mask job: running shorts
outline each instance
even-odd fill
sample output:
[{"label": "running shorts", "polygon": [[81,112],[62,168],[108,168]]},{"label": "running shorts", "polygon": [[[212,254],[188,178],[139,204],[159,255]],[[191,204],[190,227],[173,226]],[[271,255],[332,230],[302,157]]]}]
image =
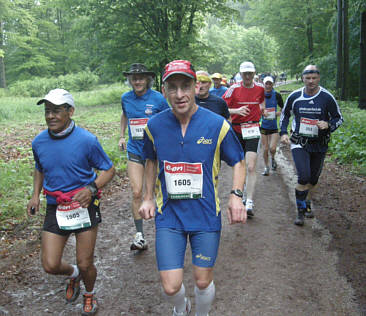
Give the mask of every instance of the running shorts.
[{"label": "running shorts", "polygon": [[244,140],[241,133],[236,133],[236,135],[240,142],[244,151],[244,153],[249,152],[253,152],[258,153],[259,149],[260,138],[256,138],[248,139]]},{"label": "running shorts", "polygon": [[47,204],[46,211],[46,215],[44,220],[43,229],[45,231],[57,234],[57,235],[66,236],[70,235],[71,233],[75,233],[75,234],[89,230],[93,227],[97,226],[101,221],[100,205],[99,200],[100,199],[94,198],[88,208],[89,215],[91,223],[91,227],[82,228],[74,230],[61,230],[58,225],[56,217],[56,213],[57,205],[51,204]]},{"label": "running shorts", "polygon": [[168,228],[156,228],[156,238],[155,242],[156,250],[156,256],[158,268],[159,271],[166,270],[180,269],[184,267],[184,261],[188,237],[190,242],[192,254],[192,262],[195,266],[209,268],[214,266],[218,252],[221,231],[216,231],[210,232],[202,231],[188,232],[180,230]]},{"label": "running shorts", "polygon": [[261,134],[265,135],[269,135],[273,134],[278,133],[278,129],[265,129],[261,127],[260,126],[260,130]]},{"label": "running shorts", "polygon": [[145,164],[145,160],[140,156],[130,152],[127,152],[127,159],[130,161],[141,164],[144,166]]}]

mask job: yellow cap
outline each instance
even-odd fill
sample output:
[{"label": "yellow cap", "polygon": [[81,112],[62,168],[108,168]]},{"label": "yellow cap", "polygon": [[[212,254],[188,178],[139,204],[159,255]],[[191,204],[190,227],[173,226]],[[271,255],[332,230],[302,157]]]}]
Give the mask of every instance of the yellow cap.
[{"label": "yellow cap", "polygon": [[219,73],[213,73],[215,74],[211,75],[211,79],[222,79],[222,75]]}]

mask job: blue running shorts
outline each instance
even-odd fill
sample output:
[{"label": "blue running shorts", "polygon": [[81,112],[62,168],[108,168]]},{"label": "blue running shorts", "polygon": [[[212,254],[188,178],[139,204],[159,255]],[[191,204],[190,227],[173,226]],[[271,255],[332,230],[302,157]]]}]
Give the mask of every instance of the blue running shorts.
[{"label": "blue running shorts", "polygon": [[192,253],[192,263],[199,267],[209,268],[214,266],[218,252],[221,231],[206,232],[204,231],[186,232],[186,231],[168,228],[156,228],[156,235],[155,243],[156,249],[156,256],[158,268],[159,271],[166,270],[180,269],[184,267],[184,261],[188,237],[190,242]]}]

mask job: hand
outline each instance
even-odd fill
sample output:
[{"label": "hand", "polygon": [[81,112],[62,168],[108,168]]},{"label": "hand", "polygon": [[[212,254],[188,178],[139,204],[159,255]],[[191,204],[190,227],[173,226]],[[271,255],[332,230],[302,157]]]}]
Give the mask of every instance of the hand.
[{"label": "hand", "polygon": [[122,151],[126,150],[126,142],[125,137],[121,137],[118,144],[120,150]]},{"label": "hand", "polygon": [[73,196],[72,200],[80,203],[81,207],[86,208],[89,206],[92,200],[92,192],[87,188],[85,188],[85,189],[78,192]]},{"label": "hand", "polygon": [[153,199],[148,199],[150,200],[144,200],[141,205],[138,212],[143,219],[147,220],[153,218],[155,215],[155,211],[156,207],[155,202]]},{"label": "hand", "polygon": [[229,223],[230,224],[241,223],[245,223],[247,218],[247,215],[245,207],[241,198],[235,195],[231,194],[230,195],[229,201],[228,205],[227,212]]},{"label": "hand", "polygon": [[268,115],[268,111],[265,109],[264,108],[262,115],[265,117],[269,116]]},{"label": "hand", "polygon": [[241,107],[236,109],[236,113],[235,114],[243,116],[247,116],[250,112],[250,111],[248,107],[248,106],[245,105]]},{"label": "hand", "polygon": [[27,207],[27,212],[28,216],[30,216],[34,215],[38,212],[39,212],[40,201],[39,197],[32,197],[30,201],[28,202]]},{"label": "hand", "polygon": [[283,143],[289,145],[290,145],[290,140],[288,135],[286,134],[285,134],[281,136],[281,141],[280,139],[281,143]]},{"label": "hand", "polygon": [[322,130],[330,128],[329,127],[329,126],[328,122],[324,121],[318,121],[317,124],[318,128]]}]

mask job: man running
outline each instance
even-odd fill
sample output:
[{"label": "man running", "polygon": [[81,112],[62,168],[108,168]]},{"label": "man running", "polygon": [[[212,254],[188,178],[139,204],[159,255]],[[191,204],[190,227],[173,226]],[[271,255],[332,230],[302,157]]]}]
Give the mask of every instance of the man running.
[{"label": "man running", "polygon": [[[330,133],[335,131],[343,122],[343,118],[337,102],[331,93],[319,85],[320,79],[320,73],[316,65],[307,65],[303,71],[302,76],[304,87],[292,92],[287,99],[281,115],[280,124],[280,128],[281,142],[291,145],[291,149],[298,176],[298,183],[295,189],[295,194],[298,213],[295,222],[296,226],[304,226],[304,217],[313,218],[314,215],[311,209],[311,203],[307,196],[317,183],[322,170],[325,156],[330,138]],[[289,138],[287,129],[290,117],[293,113],[292,129],[291,137]]]},{"label": "man running", "polygon": [[254,207],[253,198],[257,176],[256,172],[257,153],[259,148],[260,134],[259,122],[262,114],[266,116],[264,100],[264,87],[254,82],[255,70],[254,64],[250,62],[243,62],[239,69],[242,80],[241,82],[233,85],[226,91],[223,97],[227,104],[231,115],[233,128],[244,149],[247,172],[246,193],[248,197],[244,201],[249,219],[254,216],[253,205]]},{"label": "man running", "polygon": [[[190,61],[176,60],[166,65],[163,76],[163,92],[172,108],[156,115],[147,123],[144,148],[147,160],[146,165],[146,191],[140,211],[143,218],[149,219],[155,216],[156,232],[156,256],[165,298],[174,306],[173,315],[185,316],[189,314],[191,307],[190,300],[186,297],[183,276],[184,259],[188,236],[191,245],[192,253],[192,262],[194,266],[196,316],[208,316],[215,293],[215,286],[213,282],[213,269],[217,255],[220,240],[221,220],[218,196],[218,178],[221,159],[233,167],[233,179],[227,212],[230,224],[246,222],[246,215],[241,192],[245,177],[244,154],[235,134],[226,120],[206,109],[196,106],[195,98],[196,75]],[[153,193],[156,184],[156,207]]]},{"label": "man running", "polygon": [[210,110],[222,116],[228,120],[230,116],[226,102],[221,98],[211,94],[209,91],[212,83],[208,73],[204,71],[196,71],[197,79],[199,83],[199,89],[198,93],[195,98],[196,104],[200,106]]},{"label": "man running", "polygon": [[[85,287],[84,301],[82,309],[82,315],[93,315],[97,310],[97,302],[94,295],[94,285],[97,275],[97,271],[93,261],[98,225],[101,221],[99,197],[99,190],[105,186],[113,177],[115,171],[112,163],[93,134],[75,125],[72,118],[75,108],[74,100],[70,93],[62,89],[53,89],[36,104],[45,104],[45,118],[48,128],[35,137],[32,143],[32,147],[35,163],[33,190],[32,196],[27,206],[28,215],[33,215],[39,211],[40,203],[40,194],[43,187],[47,200],[47,206],[42,235],[41,254],[42,265],[45,271],[51,274],[68,276],[69,282],[66,288],[66,302],[73,302],[78,298],[80,291],[80,280],[83,280]],[[74,232],[76,237],[76,265],[72,265],[62,260],[63,251],[69,237]],[[101,170],[98,176],[93,169]]]},{"label": "man running", "polygon": [[[277,169],[277,163],[275,157],[279,137],[277,121],[277,117],[281,115],[281,110],[283,107],[283,101],[282,97],[278,92],[273,89],[274,79],[270,76],[266,76],[263,80],[265,92],[265,102],[267,114],[267,117],[262,117],[261,125],[260,129],[261,133],[261,141],[263,148],[263,156],[265,167],[262,175],[267,176],[269,175],[269,151],[271,155],[271,166],[273,171]],[[279,111],[278,106],[280,109]]]},{"label": "man running", "polygon": [[222,85],[221,86],[221,82],[223,77],[220,73],[214,73],[211,77],[211,78],[214,83],[214,87],[212,87],[209,91],[211,94],[220,97],[222,97],[228,88]]},{"label": "man running", "polygon": [[[127,150],[127,170],[132,191],[132,212],[136,229],[136,233],[133,241],[130,247],[131,250],[143,250],[147,249],[147,243],[144,236],[142,219],[138,212],[139,207],[142,201],[142,196],[145,159],[143,153],[143,131],[148,119],[157,113],[170,107],[160,92],[151,89],[153,85],[155,76],[154,72],[148,71],[144,64],[136,63],[131,65],[130,70],[123,73],[127,78],[129,84],[133,90],[123,94],[121,98],[122,110],[120,125],[120,135],[119,146],[120,150]],[[129,136],[127,146],[126,145],[125,133],[127,126]]]}]

